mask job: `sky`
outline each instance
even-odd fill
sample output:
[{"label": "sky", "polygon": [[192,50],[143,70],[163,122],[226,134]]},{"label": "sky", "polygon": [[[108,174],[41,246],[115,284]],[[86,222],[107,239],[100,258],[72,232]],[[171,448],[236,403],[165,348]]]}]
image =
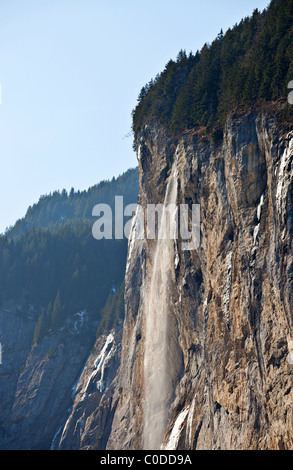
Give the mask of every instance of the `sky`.
[{"label": "sky", "polygon": [[136,166],[136,156],[132,148],[131,123],[131,113],[137,103],[137,97],[142,87],[164,69],[170,59],[176,60],[178,52],[182,49],[188,53],[200,50],[205,43],[211,43],[221,30],[225,31],[253,12],[256,7],[261,11],[268,6],[268,0],[152,0],[145,1],[127,0],[0,0],[0,80],[1,88],[0,121],[0,233],[24,216],[28,207],[38,201],[40,196],[58,190],[66,189],[85,190],[103,180],[111,179]]}]

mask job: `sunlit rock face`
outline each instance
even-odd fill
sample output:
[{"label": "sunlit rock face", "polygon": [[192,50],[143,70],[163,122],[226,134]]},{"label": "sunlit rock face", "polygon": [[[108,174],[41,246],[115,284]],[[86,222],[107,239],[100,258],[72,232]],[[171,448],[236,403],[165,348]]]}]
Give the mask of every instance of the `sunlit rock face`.
[{"label": "sunlit rock face", "polygon": [[182,449],[293,449],[292,431],[293,419],[292,399],[293,367],[290,360],[292,335],[292,273],[293,201],[292,195],[293,175],[293,135],[279,128],[271,116],[259,112],[227,119],[222,140],[215,144],[196,131],[188,131],[175,139],[154,122],[144,127],[136,136],[138,154],[140,185],[139,203],[146,210],[147,205],[163,203],[168,197],[178,204],[200,204],[200,246],[194,250],[183,250],[180,238],[168,246],[157,240],[135,238],[136,223],[134,219],[126,273],[125,301],[126,309],[120,367],[113,399],[117,403],[107,445],[109,449],[173,448]]}]

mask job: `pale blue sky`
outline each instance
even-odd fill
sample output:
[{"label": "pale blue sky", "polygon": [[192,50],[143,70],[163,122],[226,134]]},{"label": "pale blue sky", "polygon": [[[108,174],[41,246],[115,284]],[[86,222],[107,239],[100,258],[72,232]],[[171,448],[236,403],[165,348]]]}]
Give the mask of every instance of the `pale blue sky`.
[{"label": "pale blue sky", "polygon": [[194,52],[202,47],[205,42],[212,42],[223,27],[224,32],[244,17],[250,15],[255,8],[262,10],[268,5],[268,1],[260,0],[192,0],[151,0],[147,2],[128,0],[0,0],[0,81],[2,85],[2,102],[0,109],[0,232],[24,215],[28,206],[38,201],[40,195],[65,188],[86,189],[104,179],[108,179],[118,175],[137,164],[135,155],[132,149],[132,138],[123,137],[131,131],[131,111],[135,107],[138,94],[143,85],[162,71],[170,58],[175,59],[180,49]]}]

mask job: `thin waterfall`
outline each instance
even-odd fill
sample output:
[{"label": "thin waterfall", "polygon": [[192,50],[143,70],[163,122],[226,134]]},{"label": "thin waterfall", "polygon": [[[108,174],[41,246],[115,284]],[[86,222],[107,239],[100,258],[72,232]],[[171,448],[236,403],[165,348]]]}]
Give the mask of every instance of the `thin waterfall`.
[{"label": "thin waterfall", "polygon": [[[168,369],[169,351],[168,319],[171,306],[170,291],[172,272],[174,268],[174,235],[177,228],[177,173],[176,164],[174,164],[167,185],[160,224],[158,228],[158,236],[152,262],[152,272],[148,291],[145,301],[146,327],[145,336],[144,373],[145,391],[144,425],[143,434],[143,449],[148,450],[158,450],[163,442],[168,420],[168,410],[173,393],[172,388],[172,375]],[[174,231],[173,237],[170,236],[170,229]],[[169,220],[169,226],[164,223]]]}]

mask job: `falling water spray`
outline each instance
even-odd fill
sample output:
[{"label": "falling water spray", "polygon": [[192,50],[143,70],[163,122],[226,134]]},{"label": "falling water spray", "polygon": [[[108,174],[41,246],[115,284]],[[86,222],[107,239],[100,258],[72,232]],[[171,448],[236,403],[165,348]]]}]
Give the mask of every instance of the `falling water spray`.
[{"label": "falling water spray", "polygon": [[[168,411],[173,392],[172,387],[172,374],[169,369],[169,338],[168,327],[171,307],[170,290],[172,279],[172,271],[174,264],[174,243],[175,237],[164,236],[177,228],[176,206],[177,196],[177,173],[176,164],[174,164],[168,182],[166,190],[162,216],[158,228],[158,235],[152,263],[152,272],[149,286],[145,301],[146,326],[145,339],[144,373],[145,391],[144,425],[143,434],[143,446],[145,450],[158,450],[163,442],[168,420]],[[165,227],[168,219],[170,227]],[[168,217],[166,212],[168,209]]]}]

